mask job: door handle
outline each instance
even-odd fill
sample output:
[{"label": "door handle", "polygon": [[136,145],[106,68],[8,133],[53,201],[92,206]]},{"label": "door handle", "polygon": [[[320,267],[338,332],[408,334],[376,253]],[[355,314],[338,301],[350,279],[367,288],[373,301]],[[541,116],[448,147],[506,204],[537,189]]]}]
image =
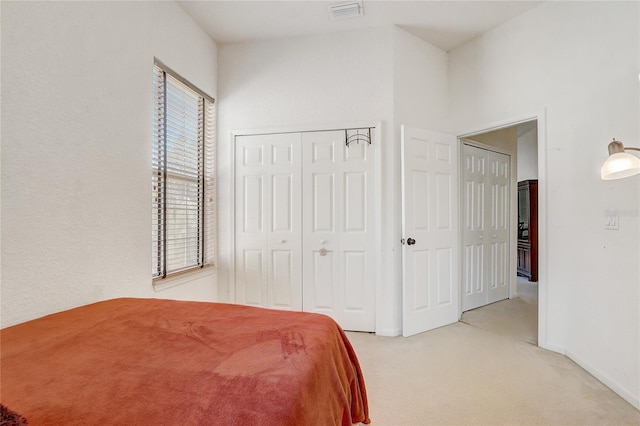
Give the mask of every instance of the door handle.
[{"label": "door handle", "polygon": [[416,243],[415,239],[411,238],[408,238],[407,241],[407,245],[414,245]]}]

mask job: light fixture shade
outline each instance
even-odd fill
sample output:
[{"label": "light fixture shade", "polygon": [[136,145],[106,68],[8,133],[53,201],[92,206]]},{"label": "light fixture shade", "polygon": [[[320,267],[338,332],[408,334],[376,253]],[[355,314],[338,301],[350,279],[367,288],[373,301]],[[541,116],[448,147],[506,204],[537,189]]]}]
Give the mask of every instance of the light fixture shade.
[{"label": "light fixture shade", "polygon": [[601,171],[601,178],[604,180],[610,180],[619,179],[635,175],[640,173],[640,158],[625,152],[616,152],[609,156],[602,166]]}]

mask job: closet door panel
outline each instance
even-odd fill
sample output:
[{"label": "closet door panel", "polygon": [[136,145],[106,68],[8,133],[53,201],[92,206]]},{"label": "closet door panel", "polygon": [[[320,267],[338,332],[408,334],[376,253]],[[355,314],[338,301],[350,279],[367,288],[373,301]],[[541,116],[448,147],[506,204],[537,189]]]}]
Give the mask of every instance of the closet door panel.
[{"label": "closet door panel", "polygon": [[366,143],[354,143],[346,147],[344,131],[303,133],[302,140],[303,199],[303,217],[308,218],[303,227],[303,262],[304,266],[303,293],[303,310],[322,313],[332,316],[345,330],[375,331],[374,303],[375,293],[373,270],[374,243],[373,214],[375,193],[372,184],[374,168],[373,146]]},{"label": "closet door panel", "polygon": [[339,168],[343,159],[339,144],[345,139],[341,132],[304,133],[302,137],[303,201],[303,217],[307,218],[303,231],[303,262],[305,266],[303,274],[303,311],[325,313],[340,322],[341,301],[340,296],[341,242],[342,217],[336,213],[336,208],[341,211],[342,189],[341,175]]},{"label": "closet door panel", "polygon": [[293,212],[294,194],[292,193],[293,179],[292,174],[288,173],[289,174],[273,175],[271,184],[272,192],[271,197],[273,201],[272,205],[271,220],[271,232],[279,232],[290,233],[294,231],[294,225],[292,219]]},{"label": "closet door panel", "polygon": [[310,175],[311,183],[311,214],[308,218],[312,223],[313,232],[318,233],[327,233],[331,234],[335,232],[335,214],[334,210],[335,198],[335,173],[318,172]]},{"label": "closet door panel", "polygon": [[509,245],[510,235],[509,231],[510,199],[510,156],[488,150],[487,157],[490,166],[488,180],[491,188],[490,195],[490,220],[489,239],[491,246],[491,254],[487,293],[487,303],[492,303],[509,297]]},{"label": "closet door panel", "polygon": [[465,311],[508,298],[509,294],[509,275],[510,181],[510,156],[474,146],[462,144],[463,164],[463,207],[465,211],[463,221],[463,279],[462,310]]},{"label": "closet door panel", "polygon": [[242,187],[243,191],[241,200],[243,217],[242,223],[244,232],[255,234],[259,234],[263,232],[264,218],[264,214],[263,209],[264,205],[263,200],[263,186],[264,177],[260,175],[249,175],[243,177]]},{"label": "closet door panel", "polygon": [[464,256],[462,270],[463,274],[462,311],[470,310],[486,304],[486,292],[487,270],[486,266],[487,252],[487,217],[486,180],[487,160],[485,150],[473,146],[462,144],[463,168],[462,178],[464,182],[463,187],[463,209],[465,215],[462,239]]},{"label": "closet door panel", "polygon": [[236,138],[236,263],[235,279],[237,303],[284,309],[302,310],[301,246],[301,187],[300,164],[300,134],[273,134],[268,135],[240,136]]},{"label": "closet door panel", "polygon": [[305,283],[304,287],[305,297],[305,301],[312,301],[312,305],[305,304],[303,310],[310,312],[320,312],[330,314],[336,310],[336,298],[335,289],[336,285],[335,266],[335,256],[333,251],[322,252],[319,250],[313,250],[311,254],[312,262],[309,266],[305,268]]},{"label": "closet door panel", "polygon": [[367,269],[369,265],[367,251],[346,251],[343,253],[344,275],[344,279],[349,285],[345,286],[344,297],[344,304],[345,310],[353,312],[362,311],[368,308],[365,304],[366,298],[362,296],[366,294],[368,284],[367,279],[368,274]]},{"label": "closet door panel", "polygon": [[367,175],[363,172],[353,172],[345,174],[344,203],[344,227],[343,231],[346,233],[361,233],[366,231],[367,227],[366,197],[367,193]]},{"label": "closet door panel", "polygon": [[242,251],[242,264],[240,270],[242,274],[243,281],[247,284],[241,287],[244,303],[254,305],[262,305],[264,299],[264,295],[266,291],[267,283],[263,259],[265,250],[257,249],[246,249]]},{"label": "closet door panel", "polygon": [[345,131],[330,131],[244,136],[236,137],[236,264],[235,273],[236,303],[323,313],[332,317],[346,330],[375,331],[375,294],[374,259],[375,252],[374,207],[374,145],[363,142],[345,146]]},{"label": "closet door panel", "polygon": [[292,281],[295,278],[293,261],[298,256],[291,250],[280,250],[276,249],[271,251],[271,268],[273,280],[271,305],[274,307],[285,308],[293,306],[297,304],[292,298],[293,294],[292,288],[301,284]]}]

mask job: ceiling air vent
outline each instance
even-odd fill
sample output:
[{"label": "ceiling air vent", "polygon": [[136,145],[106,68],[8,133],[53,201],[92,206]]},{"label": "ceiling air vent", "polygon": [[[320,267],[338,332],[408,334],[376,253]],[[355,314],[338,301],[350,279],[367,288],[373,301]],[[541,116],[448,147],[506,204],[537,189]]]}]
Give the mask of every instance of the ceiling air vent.
[{"label": "ceiling air vent", "polygon": [[364,15],[362,0],[358,1],[354,1],[338,3],[333,4],[329,5],[329,14],[330,20],[337,20],[356,17]]}]

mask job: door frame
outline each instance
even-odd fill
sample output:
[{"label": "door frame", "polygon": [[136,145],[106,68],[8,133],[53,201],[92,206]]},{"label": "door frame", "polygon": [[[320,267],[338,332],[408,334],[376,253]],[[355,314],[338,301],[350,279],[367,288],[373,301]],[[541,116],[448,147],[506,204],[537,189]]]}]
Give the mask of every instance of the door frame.
[{"label": "door frame", "polygon": [[235,191],[236,179],[235,161],[236,157],[236,138],[240,136],[249,136],[288,133],[320,132],[362,128],[372,128],[372,138],[378,146],[374,152],[374,174],[373,178],[374,192],[374,239],[376,246],[374,253],[375,271],[373,284],[375,293],[374,302],[375,329],[376,334],[381,333],[378,308],[384,305],[384,301],[380,299],[383,293],[381,289],[382,264],[381,247],[382,219],[381,215],[382,209],[382,166],[383,126],[381,121],[375,122],[357,122],[335,123],[331,125],[324,124],[314,125],[306,125],[249,129],[233,129],[230,133],[231,148],[229,152],[230,176],[228,189],[230,194],[230,218],[232,231],[230,235],[230,255],[228,273],[228,289],[230,303],[235,303],[236,297],[236,280],[235,276],[236,264],[235,258],[236,246],[236,195]]},{"label": "door frame", "polygon": [[[464,245],[464,231],[463,233],[464,222],[463,209],[465,205],[463,182],[464,159],[462,155],[463,145],[469,145],[483,150],[490,151],[508,156],[510,168],[509,173],[509,249],[508,272],[509,276],[508,281],[508,298],[511,299],[517,294],[516,287],[516,276],[511,274],[516,271],[517,239],[517,231],[513,228],[514,220],[514,215],[516,215],[516,219],[515,223],[517,223],[517,202],[514,207],[513,186],[513,178],[516,177],[516,189],[517,187],[517,175],[514,176],[514,164],[517,164],[517,153],[514,155],[506,150],[482,143],[471,140],[466,138],[487,132],[481,132],[463,137],[458,137],[458,153],[459,159],[458,163],[459,183],[459,213],[458,217],[459,235],[459,239],[458,244],[460,249],[459,262],[459,320],[462,314],[463,282],[463,266],[464,260],[462,252]],[[516,192],[516,197],[515,201],[517,201],[517,189]]]},{"label": "door frame", "polygon": [[[537,121],[538,141],[538,235],[539,242],[538,253],[539,264],[538,277],[538,346],[550,350],[563,353],[563,349],[548,341],[547,321],[548,317],[548,274],[548,233],[547,202],[548,198],[547,175],[547,111],[546,106],[544,109],[531,114],[525,114],[496,122],[476,126],[458,134],[458,140],[479,134],[498,130],[536,120]],[[458,150],[462,149],[459,142]]]}]

